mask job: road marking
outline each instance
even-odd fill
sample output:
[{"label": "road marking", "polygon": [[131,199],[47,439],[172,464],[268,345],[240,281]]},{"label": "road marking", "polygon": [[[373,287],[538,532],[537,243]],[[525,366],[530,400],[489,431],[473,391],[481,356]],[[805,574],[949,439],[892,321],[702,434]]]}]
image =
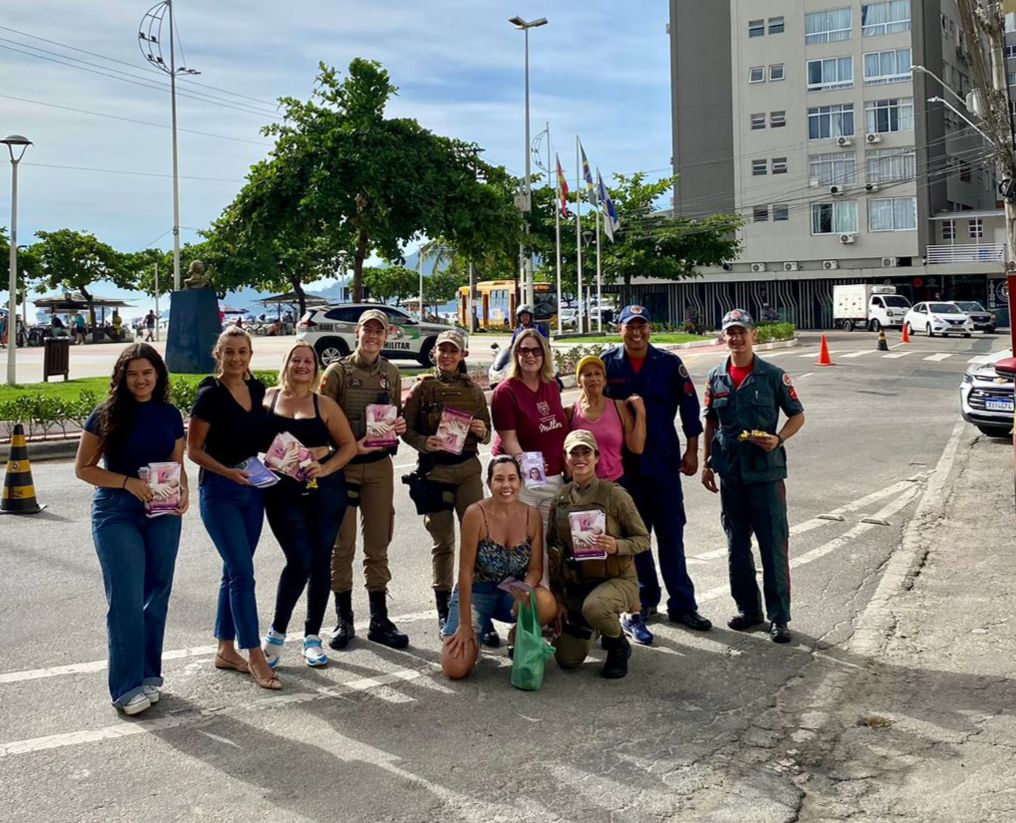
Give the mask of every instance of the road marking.
[{"label": "road marking", "polygon": [[878,350],[864,350],[848,353],[843,355],[843,359],[847,359],[860,357],[866,355],[876,352]]},{"label": "road marking", "polygon": [[798,377],[795,378],[799,380],[813,375],[815,373],[809,372],[796,376]]},{"label": "road marking", "polygon": [[887,354],[882,354],[882,359],[898,359],[909,355],[912,352],[906,351],[902,352],[895,352]]},{"label": "road marking", "polygon": [[939,362],[948,359],[953,355],[950,353],[937,353],[922,358],[927,361]]}]

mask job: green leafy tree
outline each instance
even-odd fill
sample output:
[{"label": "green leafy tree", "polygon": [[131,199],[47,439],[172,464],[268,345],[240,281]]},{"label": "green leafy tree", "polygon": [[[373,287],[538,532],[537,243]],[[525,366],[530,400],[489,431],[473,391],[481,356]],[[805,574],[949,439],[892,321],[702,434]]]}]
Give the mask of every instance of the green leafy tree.
[{"label": "green leafy tree", "polygon": [[379,300],[387,302],[393,300],[398,304],[408,298],[418,296],[419,286],[419,273],[401,266],[390,266],[388,267],[368,267],[363,270],[363,285],[368,288],[372,297]]},{"label": "green leafy tree", "polygon": [[[19,247],[17,255],[16,302],[22,302],[37,280],[39,268],[37,257],[33,246]],[[0,291],[7,292],[9,284],[10,256],[10,247],[8,233],[5,227],[0,226]]]}]

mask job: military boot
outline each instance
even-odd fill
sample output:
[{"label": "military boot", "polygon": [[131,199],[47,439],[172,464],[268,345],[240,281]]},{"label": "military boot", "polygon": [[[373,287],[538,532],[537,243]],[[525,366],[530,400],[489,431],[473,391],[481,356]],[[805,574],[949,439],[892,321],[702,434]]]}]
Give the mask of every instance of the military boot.
[{"label": "military boot", "polygon": [[406,647],[409,642],[408,636],[400,631],[388,617],[386,598],[388,592],[382,591],[368,591],[371,617],[368,632],[368,639],[394,649],[401,649]]},{"label": "military boot", "polygon": [[434,592],[439,624],[439,629],[442,633],[448,620],[449,610],[450,591],[435,590]]},{"label": "military boot", "polygon": [[628,672],[628,660],[631,654],[631,647],[623,633],[617,637],[602,636],[602,645],[607,651],[606,659],[601,671],[602,677],[610,679],[617,679],[625,677]]},{"label": "military boot", "polygon": [[332,649],[339,650],[345,649],[355,635],[353,612],[351,603],[352,591],[334,593],[335,604],[337,616],[337,624],[330,637],[329,645]]}]

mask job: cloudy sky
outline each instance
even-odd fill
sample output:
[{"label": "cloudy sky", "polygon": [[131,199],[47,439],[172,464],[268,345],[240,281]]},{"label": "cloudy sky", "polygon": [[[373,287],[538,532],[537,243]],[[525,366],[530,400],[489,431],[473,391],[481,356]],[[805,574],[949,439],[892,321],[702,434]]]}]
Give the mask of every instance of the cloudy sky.
[{"label": "cloudy sky", "polygon": [[[344,68],[355,56],[380,60],[400,90],[388,113],[413,118],[434,132],[481,144],[486,159],[520,174],[523,162],[523,34],[506,22],[510,16],[548,17],[549,25],[530,31],[532,133],[549,121],[555,147],[573,178],[575,134],[580,134],[591,161],[606,173],[644,170],[667,174],[671,151],[666,0],[621,4],[604,0],[428,0],[422,3],[405,0],[174,0],[174,10],[184,62],[202,75],[178,82],[182,241],[194,240],[241,188],[247,169],[271,148],[258,130],[275,116],[275,100],[282,95],[308,98],[319,61]],[[172,202],[168,78],[145,61],[138,48],[138,26],[154,0],[38,0],[0,6],[0,132],[23,134],[33,141],[19,171],[19,242],[27,243],[36,231],[67,227],[90,232],[121,250],[171,246]],[[10,163],[0,163],[0,225],[10,225]]]}]

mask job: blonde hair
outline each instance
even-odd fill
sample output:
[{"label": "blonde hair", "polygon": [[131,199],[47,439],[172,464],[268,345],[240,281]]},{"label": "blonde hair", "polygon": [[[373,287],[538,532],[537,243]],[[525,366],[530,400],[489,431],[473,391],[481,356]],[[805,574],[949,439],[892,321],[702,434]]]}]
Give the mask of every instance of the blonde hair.
[{"label": "blonde hair", "polygon": [[525,339],[535,339],[539,344],[543,352],[542,365],[540,373],[540,381],[546,383],[554,381],[554,369],[550,347],[547,341],[537,329],[527,328],[519,334],[512,346],[512,360],[508,375],[509,379],[514,378],[521,379],[522,374],[519,364],[518,348]]},{"label": "blonde hair", "polygon": [[[252,338],[245,330],[235,325],[230,325],[222,331],[217,339],[212,351],[212,355],[215,361],[217,373],[221,376],[222,370],[222,362],[221,357],[222,349],[227,342],[231,342],[230,338],[241,336],[245,339],[252,354],[253,352]],[[248,367],[245,377],[249,378],[253,375]]]},{"label": "blonde hair", "polygon": [[314,392],[317,386],[319,371],[319,364],[316,351],[311,343],[302,340],[294,343],[289,349],[284,356],[283,362],[278,377],[278,386],[284,391],[291,393],[292,388],[287,376],[288,369],[292,357],[297,350],[303,348],[309,349],[311,354],[314,365],[314,372],[311,379],[311,391]]}]

